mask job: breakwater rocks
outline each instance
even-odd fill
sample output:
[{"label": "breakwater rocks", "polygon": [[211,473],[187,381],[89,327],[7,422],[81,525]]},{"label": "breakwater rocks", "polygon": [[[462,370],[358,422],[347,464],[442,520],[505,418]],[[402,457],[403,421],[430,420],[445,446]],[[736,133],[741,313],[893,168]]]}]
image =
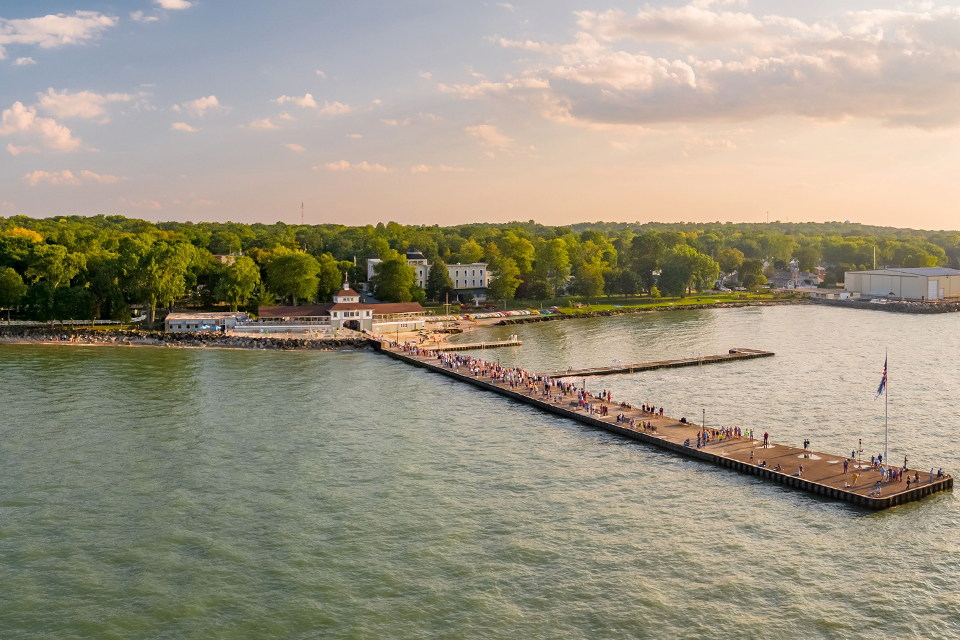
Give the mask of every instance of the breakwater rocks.
[{"label": "breakwater rocks", "polygon": [[565,320],[585,318],[606,317],[628,314],[653,313],[670,311],[750,307],[807,304],[812,301],[805,299],[794,299],[796,300],[750,301],[707,304],[684,304],[673,306],[652,307],[646,308],[626,307],[600,311],[582,312],[549,316],[525,316],[506,319],[499,322],[497,326],[524,324],[557,320]]},{"label": "breakwater rocks", "polygon": [[855,300],[817,300],[818,303],[832,306],[880,311],[920,314],[929,314],[952,313],[960,312],[960,301],[921,302],[892,301],[881,304],[871,303],[867,301]]},{"label": "breakwater rocks", "polygon": [[17,343],[136,346],[152,346],[190,348],[224,348],[247,349],[296,350],[350,350],[370,348],[369,340],[362,338],[330,338],[320,339],[286,338],[266,336],[237,336],[214,333],[169,333],[153,331],[95,331],[87,329],[72,330],[65,328],[61,330],[12,328],[8,330],[0,330],[0,343]]}]

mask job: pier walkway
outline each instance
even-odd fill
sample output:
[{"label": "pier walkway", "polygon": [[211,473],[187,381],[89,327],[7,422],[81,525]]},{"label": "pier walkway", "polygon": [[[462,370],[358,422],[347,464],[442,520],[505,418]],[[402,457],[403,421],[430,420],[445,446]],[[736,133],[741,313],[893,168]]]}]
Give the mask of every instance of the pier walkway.
[{"label": "pier walkway", "polygon": [[[871,510],[881,510],[919,500],[931,494],[952,489],[953,476],[931,477],[930,471],[909,469],[910,487],[908,491],[905,474],[903,482],[880,482],[881,474],[867,463],[859,470],[856,461],[850,460],[848,472],[844,473],[845,456],[813,451],[772,442],[764,448],[761,435],[756,439],[734,437],[697,448],[698,425],[649,414],[627,404],[604,403],[597,399],[590,400],[596,406],[608,406],[609,415],[603,416],[578,407],[575,397],[568,396],[560,403],[542,394],[542,389],[532,392],[486,377],[471,374],[467,366],[457,369],[441,366],[435,351],[412,355],[376,341],[373,346],[385,355],[555,414],[684,456],[751,475],[795,489],[846,502]],[[652,429],[642,429],[641,422],[652,422]],[[624,414],[625,421],[617,422],[617,414]],[[630,419],[636,419],[637,427],[630,427]],[[797,474],[801,463],[803,467],[802,477]],[[853,472],[859,476],[854,487]],[[919,483],[912,480],[919,473]]]},{"label": "pier walkway", "polygon": [[453,351],[480,350],[503,347],[522,346],[522,341],[517,338],[512,338],[507,340],[472,343],[444,343],[441,350],[450,352]]},{"label": "pier walkway", "polygon": [[621,374],[648,371],[660,369],[696,366],[775,356],[774,352],[740,348],[742,349],[732,349],[726,354],[703,356],[663,361],[573,370],[555,371],[544,375],[554,378],[574,377],[579,378],[591,376]]}]

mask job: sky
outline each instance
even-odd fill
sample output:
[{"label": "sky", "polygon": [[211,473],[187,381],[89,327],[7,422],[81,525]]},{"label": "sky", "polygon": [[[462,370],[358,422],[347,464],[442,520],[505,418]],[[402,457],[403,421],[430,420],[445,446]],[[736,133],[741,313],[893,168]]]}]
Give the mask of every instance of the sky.
[{"label": "sky", "polygon": [[300,223],[315,223],[455,224],[533,220],[553,226],[585,221],[850,221],[925,229],[960,229],[960,3],[814,0],[689,0],[643,3],[614,0],[514,0],[510,2],[458,0],[131,0],[122,2],[3,0],[0,11],[0,216],[122,215],[149,219]]}]

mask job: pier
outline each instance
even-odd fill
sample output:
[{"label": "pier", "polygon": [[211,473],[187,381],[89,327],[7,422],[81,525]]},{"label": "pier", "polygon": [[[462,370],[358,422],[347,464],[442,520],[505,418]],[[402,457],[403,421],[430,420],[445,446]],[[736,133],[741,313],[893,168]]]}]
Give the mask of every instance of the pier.
[{"label": "pier", "polygon": [[[756,439],[735,437],[720,441],[712,441],[699,449],[696,445],[700,425],[646,413],[625,403],[593,401],[597,406],[607,405],[609,414],[605,416],[582,409],[568,397],[560,404],[538,391],[530,392],[521,388],[511,389],[509,385],[488,377],[473,375],[464,367],[462,371],[441,366],[435,351],[412,355],[379,342],[373,342],[374,348],[391,358],[431,371],[557,415],[683,456],[750,475],[791,488],[872,510],[880,510],[920,500],[932,494],[953,489],[953,478],[949,475],[930,478],[930,471],[910,469],[903,482],[880,482],[880,473],[867,462],[859,468],[857,461],[850,459],[849,473],[844,473],[845,456],[809,450],[772,442],[765,447],[761,435]],[[641,422],[651,422],[652,429],[642,429]],[[856,485],[852,486],[854,470],[859,474]],[[617,414],[624,414],[625,421],[617,422]],[[630,418],[637,421],[637,427],[630,427]],[[906,480],[907,476],[911,479],[909,491]],[[802,463],[803,475],[797,473]],[[919,473],[919,482],[912,481]]]},{"label": "pier", "polygon": [[726,354],[722,354],[661,361],[573,370],[557,371],[545,374],[552,378],[574,377],[579,378],[591,376],[621,374],[648,371],[662,369],[695,366],[775,356],[775,352],[739,348],[741,349],[732,349]]},{"label": "pier", "polygon": [[450,352],[451,351],[481,350],[494,348],[520,346],[522,345],[522,341],[513,336],[510,340],[495,341],[471,343],[457,343],[443,344],[442,350]]}]

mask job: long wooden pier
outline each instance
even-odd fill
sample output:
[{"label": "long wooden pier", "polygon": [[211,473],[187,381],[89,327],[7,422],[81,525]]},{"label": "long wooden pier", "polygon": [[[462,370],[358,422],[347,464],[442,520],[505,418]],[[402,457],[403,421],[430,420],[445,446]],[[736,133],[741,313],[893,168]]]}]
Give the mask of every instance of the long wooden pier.
[{"label": "long wooden pier", "polygon": [[550,377],[555,378],[573,377],[580,378],[590,376],[622,374],[672,368],[706,365],[774,356],[774,352],[740,348],[738,349],[730,349],[727,354],[722,354],[652,362],[581,369],[572,369],[556,371],[546,374]]},{"label": "long wooden pier", "polygon": [[[881,473],[867,463],[861,467],[853,460],[841,456],[770,442],[764,447],[762,436],[752,439],[734,437],[697,447],[698,425],[643,412],[627,404],[592,402],[597,407],[606,405],[609,412],[606,416],[580,408],[569,397],[559,403],[537,391],[511,389],[508,385],[486,377],[471,374],[467,368],[457,369],[442,366],[434,353],[412,355],[373,341],[374,348],[387,356],[567,418],[687,457],[730,469],[799,490],[828,498],[847,502],[871,510],[881,510],[919,500],[927,496],[953,488],[953,477],[949,474],[939,477],[932,473],[910,469],[902,482],[881,482]],[[652,428],[642,429],[641,422],[649,422]],[[617,422],[618,413],[626,418]],[[632,418],[638,426],[629,426]],[[844,471],[845,460],[849,468]]]},{"label": "long wooden pier", "polygon": [[447,351],[484,350],[494,348],[517,346],[522,346],[522,341],[518,339],[509,339],[511,340],[494,341],[471,343],[457,343],[443,344],[442,350]]}]

